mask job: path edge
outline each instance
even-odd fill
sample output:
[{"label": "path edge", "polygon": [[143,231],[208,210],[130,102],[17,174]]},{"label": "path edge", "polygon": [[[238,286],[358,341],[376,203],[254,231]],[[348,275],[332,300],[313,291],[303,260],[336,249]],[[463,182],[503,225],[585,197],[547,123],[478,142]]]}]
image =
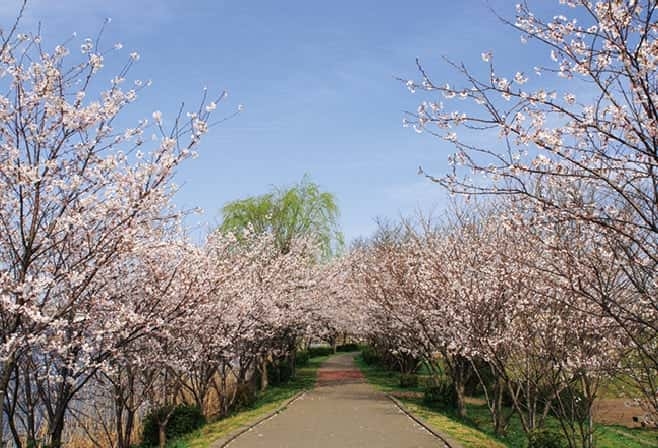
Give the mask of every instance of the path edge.
[{"label": "path edge", "polygon": [[432,427],[426,422],[416,415],[410,410],[399,400],[390,394],[387,393],[386,396],[404,413],[410,418],[420,425],[425,429],[444,443],[447,448],[463,448],[462,445],[453,440],[449,437],[439,432]]},{"label": "path edge", "polygon": [[228,435],[217,440],[210,445],[210,448],[223,448],[227,446],[241,435],[282,412],[295,401],[303,396],[308,391],[304,390],[297,393],[287,400],[274,410],[252,422],[234,431]]}]

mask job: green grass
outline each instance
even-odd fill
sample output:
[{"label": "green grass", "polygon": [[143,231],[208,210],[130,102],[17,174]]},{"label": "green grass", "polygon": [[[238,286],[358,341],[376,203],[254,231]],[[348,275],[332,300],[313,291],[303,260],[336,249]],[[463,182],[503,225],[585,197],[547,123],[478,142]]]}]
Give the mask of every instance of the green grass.
[{"label": "green grass", "polygon": [[[505,436],[497,436],[491,423],[488,409],[485,405],[467,404],[467,418],[461,419],[451,410],[439,410],[425,405],[420,398],[401,398],[402,402],[413,412],[432,426],[454,440],[462,444],[466,448],[526,448],[526,436],[517,417],[511,419],[509,430]],[[638,428],[632,429],[620,426],[606,425],[598,425],[595,434],[598,448],[641,448],[658,447],[658,431]],[[420,391],[422,387],[412,389],[399,387],[399,373],[388,371],[377,365],[367,365],[359,355],[356,362],[369,383],[373,384],[376,388],[386,392],[397,392]],[[555,419],[548,419],[546,426],[559,430],[558,423]]]},{"label": "green grass", "polygon": [[637,428],[632,429],[620,426],[608,425],[599,425],[595,434],[599,448],[614,448],[618,447],[639,448],[658,447],[658,430],[648,430]]},{"label": "green grass", "polygon": [[438,429],[453,440],[457,441],[466,448],[505,448],[509,445],[497,440],[486,433],[478,429],[463,423],[454,418],[438,412],[425,406],[418,400],[411,400],[407,399],[402,401],[408,409],[433,427]]},{"label": "green grass", "polygon": [[329,356],[311,358],[306,366],[298,368],[295,379],[284,385],[269,388],[260,394],[252,408],[241,411],[225,418],[208,424],[200,429],[181,439],[173,440],[167,445],[171,448],[207,448],[214,442],[228,435],[242,427],[250,424],[269,413],[275,410],[298,392],[312,388],[316,380],[317,369]]},{"label": "green grass", "polygon": [[386,370],[377,365],[369,365],[364,362],[363,358],[360,355],[355,358],[355,363],[359,368],[366,378],[368,382],[374,385],[379,389],[387,392],[394,391],[403,390],[399,385],[399,373]]},{"label": "green grass", "polygon": [[360,355],[355,358],[355,363],[359,368],[370,383],[374,385],[379,389],[386,392],[401,391],[422,392],[426,381],[429,377],[429,375],[421,373],[418,374],[419,380],[419,386],[412,388],[400,388],[400,374],[397,372],[389,371],[384,369],[378,365],[369,365],[364,362],[362,357]]}]

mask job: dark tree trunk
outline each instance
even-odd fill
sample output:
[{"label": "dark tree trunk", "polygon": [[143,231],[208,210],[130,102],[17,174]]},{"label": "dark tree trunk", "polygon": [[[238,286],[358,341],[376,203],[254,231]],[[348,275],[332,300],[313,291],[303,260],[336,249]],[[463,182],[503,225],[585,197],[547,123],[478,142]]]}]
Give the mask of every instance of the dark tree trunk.
[{"label": "dark tree trunk", "polygon": [[50,441],[49,448],[62,448],[62,437],[64,428],[65,412],[65,408],[61,407],[57,409],[57,410],[54,416],[54,421],[50,425],[50,432],[49,430]]},{"label": "dark tree trunk", "polygon": [[508,420],[503,405],[505,386],[503,380],[497,376],[494,391],[495,396],[493,406],[493,417],[496,435],[503,435],[506,433],[508,425]]},{"label": "dark tree trunk", "polygon": [[460,418],[464,418],[466,415],[465,400],[464,385],[464,381],[455,381],[454,385],[456,392],[457,404],[456,402],[457,408],[457,412]]},{"label": "dark tree trunk", "polygon": [[[5,365],[0,378],[0,405],[2,405],[5,401],[9,384],[11,378],[11,374],[16,364],[16,359],[14,353],[5,361]],[[0,412],[0,429],[4,429],[4,412]],[[0,431],[0,444],[4,444],[4,438],[3,440],[4,431]]]},{"label": "dark tree trunk", "polygon": [[132,446],[131,441],[132,432],[134,427],[135,420],[135,416],[136,412],[132,409],[128,409],[127,412],[125,429],[124,434],[123,447],[120,448],[129,448]]},{"label": "dark tree trunk", "polygon": [[260,391],[264,391],[267,389],[268,383],[268,374],[267,365],[268,363],[266,355],[262,360],[260,366]]},{"label": "dark tree trunk", "polygon": [[291,372],[291,379],[294,379],[296,376],[296,351],[297,350],[293,349],[289,358],[289,365]]},{"label": "dark tree trunk", "polygon": [[465,397],[465,385],[469,375],[470,361],[459,355],[448,357],[446,353],[445,357],[448,365],[448,369],[456,392],[456,406],[458,415],[462,418],[466,416]]},{"label": "dark tree trunk", "polygon": [[117,448],[131,448],[132,434],[134,426],[136,412],[131,405],[125,405],[122,398],[117,398],[115,404],[116,429],[117,433]]},{"label": "dark tree trunk", "polygon": [[64,429],[66,413],[70,402],[73,397],[75,392],[72,385],[66,382],[66,376],[64,376],[64,383],[55,398],[55,404],[54,411],[49,416],[50,418],[48,430],[50,441],[49,448],[62,448],[62,437]]}]

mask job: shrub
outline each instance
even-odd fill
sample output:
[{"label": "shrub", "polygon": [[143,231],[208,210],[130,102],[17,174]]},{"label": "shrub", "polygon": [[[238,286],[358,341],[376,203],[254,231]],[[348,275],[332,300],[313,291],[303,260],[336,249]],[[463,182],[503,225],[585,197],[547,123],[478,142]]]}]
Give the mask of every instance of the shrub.
[{"label": "shrub", "polygon": [[295,364],[297,367],[301,367],[307,365],[310,358],[309,352],[305,350],[301,350],[303,351],[297,351],[296,353],[295,360]]},{"label": "shrub", "polygon": [[363,361],[368,365],[378,364],[380,361],[380,357],[372,346],[367,345],[362,348],[361,353]]},{"label": "shrub", "polygon": [[409,353],[399,353],[392,357],[392,363],[391,368],[402,373],[416,373],[420,367],[421,363],[421,359],[414,355]]},{"label": "shrub", "polygon": [[308,349],[308,353],[310,358],[323,356],[327,356],[333,354],[333,350],[331,347],[327,346],[318,346],[316,347],[311,347]]},{"label": "shrub", "polygon": [[[199,407],[180,404],[174,408],[165,429],[167,440],[175,439],[191,432],[203,426],[207,422]],[[153,410],[145,416],[143,423],[142,436],[142,445],[147,447],[159,445],[159,427],[158,422],[164,419],[171,410],[171,407],[164,407]]]},{"label": "shrub", "polygon": [[176,407],[167,426],[168,436],[171,440],[193,431],[199,428],[205,424],[206,420],[201,410],[197,406],[180,405]]},{"label": "shrub", "polygon": [[400,376],[400,387],[406,388],[410,388],[417,387],[418,385],[418,377],[416,374],[402,373]]},{"label": "shrub", "polygon": [[275,386],[281,385],[287,383],[292,377],[293,371],[287,359],[284,359],[268,364],[267,374],[268,378],[268,384]]},{"label": "shrub", "polygon": [[235,400],[233,405],[235,409],[239,409],[246,408],[253,406],[257,399],[256,390],[256,386],[250,382],[245,383],[241,383],[236,385],[236,391]]},{"label": "shrub", "polygon": [[567,446],[564,436],[560,433],[556,431],[542,428],[532,431],[528,434],[528,448],[566,448]]},{"label": "shrub", "polygon": [[427,385],[424,390],[423,402],[427,405],[431,406],[442,407],[453,409],[456,409],[457,405],[457,392],[452,382],[433,380]]},{"label": "shrub", "polygon": [[350,352],[356,351],[360,350],[358,344],[354,343],[347,343],[349,344],[345,344],[337,346],[337,352]]}]

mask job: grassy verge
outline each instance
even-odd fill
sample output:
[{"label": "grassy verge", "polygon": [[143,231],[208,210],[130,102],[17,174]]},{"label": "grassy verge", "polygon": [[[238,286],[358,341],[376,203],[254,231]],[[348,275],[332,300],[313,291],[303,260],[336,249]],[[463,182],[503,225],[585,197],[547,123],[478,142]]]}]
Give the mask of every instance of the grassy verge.
[{"label": "grassy verge", "polygon": [[284,385],[269,388],[261,394],[252,408],[241,411],[223,419],[208,424],[186,437],[172,441],[167,445],[173,448],[208,448],[214,442],[238,429],[255,421],[276,409],[300,391],[312,388],[315,383],[317,371],[322,362],[326,360],[328,356],[311,358],[306,366],[298,368],[295,379]]},{"label": "grassy verge", "polygon": [[[449,410],[439,410],[425,405],[420,398],[408,397],[404,393],[421,391],[423,387],[413,388],[400,388],[399,383],[399,373],[388,371],[376,365],[367,365],[359,355],[356,362],[369,383],[381,390],[390,393],[399,392],[398,398],[416,415],[454,440],[460,443],[466,448],[526,448],[526,437],[517,417],[512,418],[508,432],[504,437],[496,436],[486,406],[467,403],[467,418],[461,419]],[[598,425],[595,435],[598,448],[641,448],[658,447],[658,430],[632,429],[620,426],[606,425]],[[553,420],[546,424],[557,429],[557,421]]]},{"label": "grassy verge", "polygon": [[419,386],[411,388],[400,388],[400,374],[397,372],[387,370],[376,364],[369,365],[364,362],[362,357],[359,354],[355,359],[355,363],[364,375],[369,383],[373,384],[377,388],[386,392],[423,392],[424,379],[428,376],[426,375],[419,375]]}]

